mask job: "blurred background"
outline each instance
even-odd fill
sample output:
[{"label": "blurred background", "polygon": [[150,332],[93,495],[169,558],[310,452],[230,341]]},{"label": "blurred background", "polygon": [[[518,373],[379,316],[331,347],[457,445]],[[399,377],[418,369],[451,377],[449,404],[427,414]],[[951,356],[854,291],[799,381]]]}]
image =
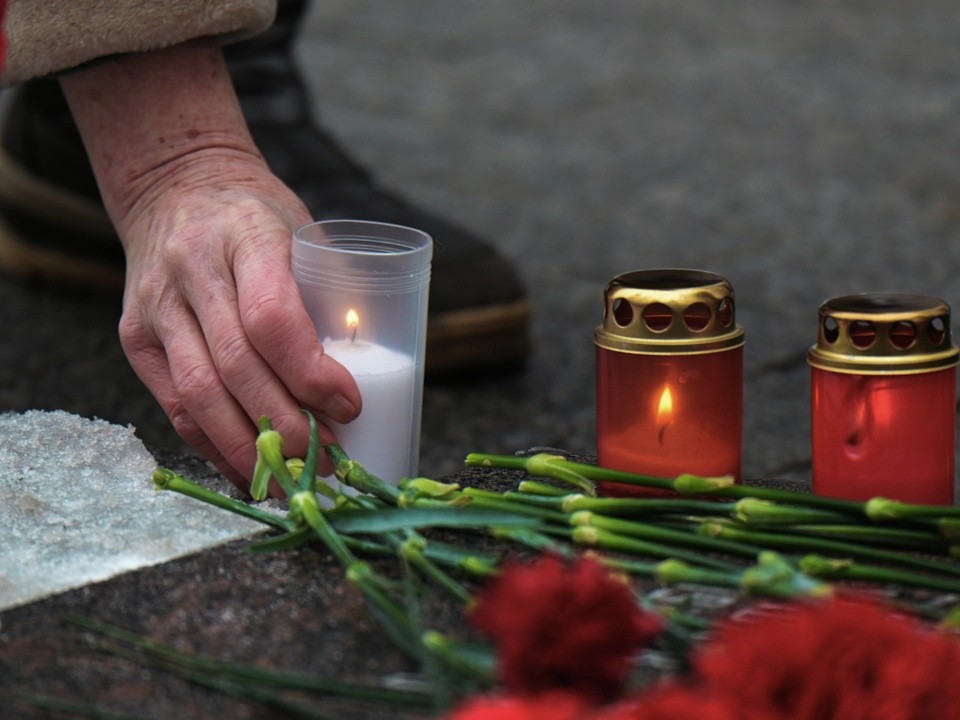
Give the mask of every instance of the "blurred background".
[{"label": "blurred background", "polygon": [[[818,305],[827,297],[855,292],[918,292],[960,304],[960,19],[954,2],[787,0],[603,0],[484,0],[325,0],[311,9],[296,50],[321,123],[388,186],[480,233],[517,264],[533,300],[532,353],[524,369],[426,385],[421,473],[437,477],[457,469],[470,451],[507,452],[543,445],[594,453],[594,328],[601,320],[603,287],[618,273],[644,268],[692,267],[724,274],[736,289],[738,321],[746,328],[745,475],[803,478],[809,475],[808,346],[815,341]],[[180,447],[163,414],[127,366],[116,336],[117,300],[54,293],[0,275],[0,409],[57,408],[135,426],[149,447]]]}]

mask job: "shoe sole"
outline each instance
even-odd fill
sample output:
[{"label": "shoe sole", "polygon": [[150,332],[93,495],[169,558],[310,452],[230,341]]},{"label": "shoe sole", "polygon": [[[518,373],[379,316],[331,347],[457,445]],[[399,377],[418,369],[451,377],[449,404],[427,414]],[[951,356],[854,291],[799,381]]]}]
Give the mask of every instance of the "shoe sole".
[{"label": "shoe sole", "polygon": [[428,318],[426,360],[426,371],[432,377],[440,377],[469,370],[500,368],[521,363],[529,353],[530,345],[528,331],[530,312],[530,301],[525,299],[513,302],[480,308],[460,310]]},{"label": "shoe sole", "polygon": [[[88,240],[101,243],[117,242],[110,220],[100,206],[35,178],[23,168],[0,145],[0,206],[23,214],[44,217],[48,232],[77,237],[77,242]],[[56,249],[61,243],[28,240],[0,215],[0,265],[11,274],[21,278],[38,280],[47,284],[112,294],[122,292],[124,280],[123,269],[72,255]]]},{"label": "shoe sole", "polygon": [[69,257],[62,253],[44,248],[23,240],[13,228],[0,216],[0,266],[11,275],[22,279],[36,281],[56,289],[81,290],[99,294],[117,296],[123,293],[124,282],[123,271],[87,260]]}]

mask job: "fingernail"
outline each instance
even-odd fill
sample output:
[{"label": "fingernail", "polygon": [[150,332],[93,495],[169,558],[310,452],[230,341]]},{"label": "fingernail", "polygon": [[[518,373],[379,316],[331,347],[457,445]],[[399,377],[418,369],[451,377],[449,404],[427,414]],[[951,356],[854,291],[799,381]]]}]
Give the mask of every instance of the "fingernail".
[{"label": "fingernail", "polygon": [[325,402],[320,409],[323,415],[337,422],[348,422],[353,419],[357,414],[357,410],[354,404],[342,395],[334,395]]}]

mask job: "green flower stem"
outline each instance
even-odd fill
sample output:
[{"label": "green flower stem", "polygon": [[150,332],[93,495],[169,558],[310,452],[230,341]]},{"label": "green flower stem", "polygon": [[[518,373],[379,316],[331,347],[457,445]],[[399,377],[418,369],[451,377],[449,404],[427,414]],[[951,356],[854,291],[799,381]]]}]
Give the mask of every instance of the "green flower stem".
[{"label": "green flower stem", "polygon": [[303,467],[300,474],[299,481],[300,489],[314,493],[317,491],[317,477],[316,473],[318,464],[319,454],[319,431],[317,422],[313,414],[306,410],[300,410],[307,416],[309,424],[309,433],[308,448]]},{"label": "green flower stem", "polygon": [[552,521],[566,524],[568,517],[565,513],[547,508],[536,507],[528,504],[507,500],[500,493],[467,487],[463,491],[463,495],[470,498],[473,504],[485,508],[504,511],[527,516],[536,517],[546,521]]},{"label": "green flower stem", "polygon": [[356,558],[344,542],[340,535],[334,530],[318,506],[316,496],[313,492],[301,490],[295,493],[290,499],[290,513],[292,517],[301,519],[314,530],[317,535],[337,558],[344,567],[348,567],[356,562]]},{"label": "green flower stem", "polygon": [[799,524],[784,527],[781,531],[792,533],[872,544],[885,545],[940,553],[949,552],[951,545],[950,541],[937,535],[919,530],[866,525],[844,525],[836,524],[816,525]]},{"label": "green flower stem", "polygon": [[568,469],[582,477],[597,481],[625,482],[635,484],[643,484],[647,487],[666,489],[673,489],[673,480],[653,477],[636,475],[609,470],[598,473],[599,467],[573,462],[559,455],[546,455],[546,462],[543,457],[536,461],[537,455],[526,457],[478,453],[469,453],[465,460],[465,465],[473,467],[488,467],[521,470],[535,476],[549,477],[563,481],[562,471]]},{"label": "green flower stem", "polygon": [[587,511],[580,511],[569,517],[572,525],[587,525],[618,534],[650,540],[673,543],[689,547],[694,547],[711,552],[730,554],[752,559],[756,558],[757,550],[751,543],[735,542],[716,537],[710,537],[687,531],[670,528],[654,524],[609,517]]},{"label": "green flower stem", "polygon": [[603,564],[611,569],[642,577],[656,578],[657,570],[664,561],[658,562],[645,562],[611,557],[604,555],[597,554],[596,556]]},{"label": "green flower stem", "polygon": [[[508,491],[501,494],[501,496],[504,500],[558,511],[562,511],[563,505],[565,498],[571,496],[559,496],[539,495],[514,491]],[[577,495],[581,498],[587,496]]]},{"label": "green flower stem", "polygon": [[343,534],[342,538],[344,542],[353,552],[365,555],[377,557],[391,557],[395,555],[395,550],[386,544],[365,538],[358,538]]},{"label": "green flower stem", "polygon": [[455,493],[460,490],[460,485],[456,483],[442,483],[428,478],[420,477],[415,478],[404,478],[398,483],[398,487],[402,492],[407,491],[412,491],[419,497],[428,497],[438,499],[445,499],[451,496]]},{"label": "green flower stem", "polygon": [[262,541],[251,543],[247,548],[248,552],[254,553],[259,552],[275,552],[288,550],[297,548],[313,540],[316,536],[312,528],[304,525],[296,528],[286,533],[269,537]]},{"label": "green flower stem", "polygon": [[851,523],[857,518],[862,518],[862,513],[849,513],[777,503],[752,497],[745,497],[734,503],[731,512],[731,516],[740,523],[759,526],[810,523],[824,524],[831,523]]},{"label": "green flower stem", "polygon": [[548,496],[563,496],[569,493],[567,490],[550,484],[532,480],[523,480],[518,485],[518,491],[524,493]]},{"label": "green flower stem", "polygon": [[297,690],[315,695],[337,697],[414,707],[429,707],[430,697],[424,692],[394,690],[381,687],[348,683],[336,678],[324,678],[320,676],[279,671],[220,660],[206,656],[189,653],[155,642],[147,638],[89,618],[73,617],[71,621],[93,631],[129,645],[140,651],[178,667],[216,674],[237,681],[253,683],[278,689]]},{"label": "green flower stem", "polygon": [[[406,530],[404,534],[397,532],[387,532],[379,534],[394,551],[406,558],[409,564],[464,603],[469,602],[470,596],[459,584],[440,569],[435,562],[457,569],[474,576],[485,577],[496,571],[492,569],[492,561],[451,545],[445,545],[429,541],[413,530]],[[352,499],[355,505],[366,510],[376,509],[376,505],[370,498],[359,496]]]},{"label": "green flower stem", "polygon": [[762,595],[770,597],[791,598],[800,596],[815,597],[824,597],[832,594],[832,588],[795,567],[776,552],[765,550],[758,554],[757,564],[743,571],[740,588],[748,595]]},{"label": "green flower stem", "polygon": [[581,525],[573,528],[572,539],[578,545],[597,547],[608,550],[651,557],[666,558],[673,557],[686,560],[699,566],[722,570],[740,569],[732,563],[667,545],[637,538],[617,534],[597,527]]},{"label": "green flower stem", "polygon": [[429,558],[448,567],[465,569],[468,573],[483,575],[489,574],[489,570],[496,567],[498,556],[480,551],[463,548],[449,543],[431,539],[427,543],[424,553]]},{"label": "green flower stem", "polygon": [[947,517],[941,517],[930,521],[934,526],[939,534],[943,537],[949,540],[960,540],[960,519]]},{"label": "green flower stem", "polygon": [[348,581],[360,590],[380,620],[383,627],[401,650],[405,652],[414,660],[422,660],[422,646],[417,628],[409,616],[397,603],[384,593],[381,582],[366,563],[356,561],[345,570]]},{"label": "green flower stem", "polygon": [[863,546],[853,543],[813,537],[746,530],[731,524],[712,521],[701,524],[697,531],[706,536],[728,539],[737,542],[753,544],[760,548],[779,549],[786,549],[805,553],[810,551],[836,554],[842,557],[851,557],[907,566],[948,575],[960,576],[960,567],[941,562],[921,559],[902,553]]},{"label": "green flower stem", "polygon": [[799,566],[807,574],[814,577],[830,580],[846,580],[898,584],[946,592],[960,593],[960,582],[890,568],[859,564],[850,559],[834,559],[813,554],[802,557]]},{"label": "green flower stem", "polygon": [[[262,415],[259,420],[259,426],[260,432],[256,440],[257,460],[260,469],[255,465],[254,479],[255,483],[251,488],[251,495],[258,500],[265,499],[270,475],[276,478],[282,489],[288,497],[296,492],[298,485],[292,477],[285,463],[283,452],[283,440],[281,435],[273,429],[270,419]],[[263,470],[264,465],[269,472]]]},{"label": "green flower stem", "polygon": [[[549,456],[562,459],[555,460],[543,467],[534,463],[534,469],[551,471],[558,467],[571,470],[593,481],[625,484],[651,488],[673,490],[684,495],[703,495],[726,498],[752,497],[792,504],[836,510],[841,512],[856,513],[863,511],[863,503],[777,489],[734,484],[730,477],[706,478],[690,475],[682,475],[676,479],[659,478],[609,469],[587,464],[573,462],[558,456]],[[477,453],[472,453],[466,457],[466,465],[476,467],[491,467],[521,470],[532,474],[530,458]]]},{"label": "green flower stem", "polygon": [[[430,560],[442,566],[460,571],[472,577],[483,578],[496,574],[496,558],[482,553],[478,553],[437,541],[431,540],[426,542],[422,550],[423,555]],[[385,543],[343,535],[342,540],[353,552],[376,557],[395,557],[398,545],[402,540],[394,538],[392,546]]]},{"label": "green flower stem", "polygon": [[696,584],[719,587],[733,588],[739,590],[741,586],[741,572],[725,571],[694,566],[675,558],[669,558],[653,566],[653,577],[663,585],[672,586],[682,584]]},{"label": "green flower stem", "polygon": [[284,718],[300,718],[304,720],[334,720],[330,716],[322,714],[292,702],[280,695],[246,683],[241,683],[212,676],[206,673],[195,671],[181,671],[182,676],[187,680],[225,694],[254,701],[273,708],[281,712]]},{"label": "green flower stem", "polygon": [[284,517],[260,509],[205,488],[189,480],[166,468],[157,468],[153,473],[152,478],[156,489],[173,491],[270,526],[283,531],[291,531],[296,527],[295,523]]},{"label": "green flower stem", "polygon": [[424,646],[436,657],[440,658],[448,668],[452,668],[462,676],[468,677],[481,683],[485,686],[492,686],[494,682],[494,675],[491,662],[480,662],[469,655],[460,651],[444,635],[437,631],[430,630],[423,633],[421,639]]},{"label": "green flower stem", "polygon": [[425,556],[423,549],[427,543],[411,538],[400,544],[398,550],[411,566],[442,588],[463,604],[468,605],[473,598],[467,590],[439,568]]},{"label": "green flower stem", "polygon": [[334,473],[341,482],[363,493],[368,493],[377,497],[392,505],[397,505],[400,494],[400,490],[370,473],[358,462],[350,459],[338,444],[330,444],[324,447],[334,466]]},{"label": "green flower stem", "polygon": [[565,512],[592,511],[603,515],[632,518],[663,514],[696,514],[700,513],[714,515],[730,513],[734,510],[736,504],[705,500],[696,500],[681,498],[592,498],[581,495],[568,495],[563,500],[562,508]]},{"label": "green flower stem", "polygon": [[658,565],[655,576],[663,585],[694,584],[733,588],[748,595],[787,599],[799,597],[819,597],[831,594],[829,586],[798,571],[777,554],[768,552],[759,554],[756,565],[738,572],[720,572],[713,570],[693,567],[677,559],[668,559]]},{"label": "green flower stem", "polygon": [[529,528],[519,527],[495,527],[490,529],[492,535],[497,539],[510,541],[540,552],[552,552],[567,557],[574,557],[576,553],[569,545],[559,542],[552,537],[543,533]]},{"label": "green flower stem", "polygon": [[873,520],[904,520],[923,519],[960,518],[960,506],[921,505],[904,503],[876,496],[865,503],[864,510],[865,515]]}]

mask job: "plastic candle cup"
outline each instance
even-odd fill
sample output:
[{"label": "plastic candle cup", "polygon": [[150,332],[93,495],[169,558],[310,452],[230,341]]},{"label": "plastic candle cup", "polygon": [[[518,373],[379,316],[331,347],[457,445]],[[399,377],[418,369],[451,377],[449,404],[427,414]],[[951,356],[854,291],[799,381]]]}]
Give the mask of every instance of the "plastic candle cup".
[{"label": "plastic candle cup", "polygon": [[[601,466],[658,477],[673,478],[682,473],[710,476],[731,475],[739,481],[741,473],[743,409],[743,329],[735,323],[733,289],[727,280],[717,274],[696,270],[659,269],[637,271],[617,276],[605,287],[603,323],[596,328],[597,436],[598,461]],[[654,492],[609,482],[601,488],[608,494],[650,494]]]},{"label": "plastic candle cup", "polygon": [[321,418],[332,429],[346,453],[384,481],[396,484],[403,477],[416,476],[418,467],[426,338],[427,310],[432,242],[430,236],[416,229],[375,222],[338,220],[313,223],[295,231],[292,252],[292,269],[302,297],[326,352],[350,371],[357,383],[364,403],[359,418],[343,425]]},{"label": "plastic candle cup", "polygon": [[815,494],[864,501],[876,495],[905,502],[928,504],[954,504],[956,366],[960,350],[951,342],[949,305],[934,297],[900,294],[871,294],[836,297],[820,305],[817,343],[810,348],[811,393],[812,488]]}]

